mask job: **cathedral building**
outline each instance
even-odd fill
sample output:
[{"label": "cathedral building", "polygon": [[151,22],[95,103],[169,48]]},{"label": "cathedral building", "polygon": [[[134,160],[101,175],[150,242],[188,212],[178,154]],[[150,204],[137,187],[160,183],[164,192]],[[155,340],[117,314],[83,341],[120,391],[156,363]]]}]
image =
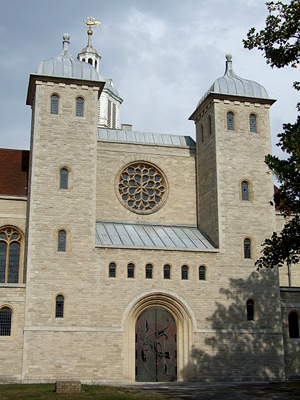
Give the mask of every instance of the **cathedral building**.
[{"label": "cathedral building", "polygon": [[59,380],[79,380],[85,383],[118,382],[283,380],[300,374],[299,303],[300,281],[295,275],[287,279],[286,270],[256,272],[254,265],[265,239],[283,223],[270,203],[274,191],[273,180],[264,161],[265,155],[271,152],[269,110],[274,102],[261,84],[236,76],[231,55],[226,55],[225,74],[214,82],[200,100],[189,117],[196,125],[196,142],[191,137],[133,131],[131,125],[120,124],[120,107],[123,101],[111,79],[104,79],[99,72],[101,57],[92,46],[90,29],[88,43],[75,60],[69,52],[69,35],[64,34],[62,54],[42,62],[29,80],[27,103],[32,108],[31,151],[1,149],[0,206],[0,381],[5,382],[53,382]]}]

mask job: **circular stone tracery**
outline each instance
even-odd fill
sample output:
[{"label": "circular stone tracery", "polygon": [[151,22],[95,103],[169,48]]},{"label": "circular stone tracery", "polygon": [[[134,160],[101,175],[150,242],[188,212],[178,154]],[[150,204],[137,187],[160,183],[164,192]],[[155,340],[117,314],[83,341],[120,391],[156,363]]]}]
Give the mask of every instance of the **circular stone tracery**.
[{"label": "circular stone tracery", "polygon": [[154,165],[144,162],[137,162],[127,165],[120,174],[118,186],[119,196],[123,205],[124,205],[132,211],[141,214],[152,213],[158,210],[162,205],[165,199],[166,191],[166,180],[162,172]]}]

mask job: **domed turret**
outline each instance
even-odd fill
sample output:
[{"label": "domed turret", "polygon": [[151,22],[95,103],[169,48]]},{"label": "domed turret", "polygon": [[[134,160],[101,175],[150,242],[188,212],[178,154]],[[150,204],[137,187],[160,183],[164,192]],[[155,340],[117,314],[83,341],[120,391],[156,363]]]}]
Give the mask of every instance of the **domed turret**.
[{"label": "domed turret", "polygon": [[211,86],[204,96],[200,100],[197,107],[202,103],[209,94],[222,94],[227,95],[249,97],[267,99],[269,98],[266,90],[263,86],[258,83],[254,81],[242,78],[235,74],[232,65],[232,55],[228,54],[226,56],[226,69],[223,77],[218,78]]},{"label": "domed turret", "polygon": [[78,60],[71,56],[69,50],[70,36],[66,33],[63,37],[63,51],[59,56],[45,60],[43,60],[37,69],[37,74],[42,75],[61,77],[68,78],[72,78],[90,80],[99,80],[103,81],[103,79],[91,65]]}]

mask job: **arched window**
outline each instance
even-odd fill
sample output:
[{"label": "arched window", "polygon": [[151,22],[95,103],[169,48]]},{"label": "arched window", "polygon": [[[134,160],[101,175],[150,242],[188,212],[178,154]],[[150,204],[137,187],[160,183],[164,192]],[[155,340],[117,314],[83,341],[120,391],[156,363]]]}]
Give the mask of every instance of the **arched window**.
[{"label": "arched window", "polygon": [[200,266],[199,269],[199,280],[204,280],[205,282],[206,278],[206,270],[205,266]]},{"label": "arched window", "polygon": [[66,231],[62,229],[58,231],[58,246],[57,248],[58,252],[66,252],[66,247],[67,235]]},{"label": "arched window", "polygon": [[83,117],[84,115],[84,99],[81,97],[77,97],[76,100],[76,116],[79,117]]},{"label": "arched window", "polygon": [[90,58],[89,57],[88,62],[91,66],[93,63],[93,62],[92,58]]},{"label": "arched window", "polygon": [[116,264],[114,263],[110,263],[109,266],[109,278],[116,278]]},{"label": "arched window", "polygon": [[249,320],[247,321],[254,320],[254,303],[252,299],[249,299],[246,304],[247,316],[247,320]]},{"label": "arched window", "polygon": [[242,199],[244,201],[249,201],[249,183],[246,181],[242,181],[241,185],[241,189]]},{"label": "arched window", "polygon": [[51,105],[50,112],[51,114],[55,114],[57,115],[59,111],[59,96],[55,94],[51,95]]},{"label": "arched window", "polygon": [[133,263],[129,263],[127,267],[127,278],[131,278],[134,279],[134,265]]},{"label": "arched window", "polygon": [[95,68],[97,71],[97,59],[95,62]]},{"label": "arched window", "polygon": [[228,112],[227,115],[227,130],[234,130],[234,116],[233,112]]},{"label": "arched window", "polygon": [[69,173],[67,168],[61,168],[60,173],[60,189],[68,189],[68,177]]},{"label": "arched window", "polygon": [[188,266],[184,265],[183,267],[182,265],[181,272],[181,279],[184,280],[188,280]]},{"label": "arched window", "polygon": [[22,272],[20,267],[21,265],[21,258],[20,256],[21,252],[22,236],[20,232],[14,228],[10,227],[6,227],[1,229],[0,230],[0,283],[16,283],[21,282],[22,276],[21,277]]},{"label": "arched window", "polygon": [[257,132],[257,119],[255,114],[250,114],[249,118],[250,132]]},{"label": "arched window", "polygon": [[12,313],[10,308],[8,307],[4,307],[0,309],[0,336],[10,336],[11,334],[11,321]]},{"label": "arched window", "polygon": [[299,338],[299,328],[298,313],[294,311],[293,311],[289,314],[288,318],[289,328],[289,338]]},{"label": "arched window", "polygon": [[250,259],[252,258],[251,253],[251,240],[250,238],[246,238],[245,240],[244,238],[244,258],[246,259]]},{"label": "arched window", "polygon": [[153,266],[151,264],[147,264],[145,268],[145,275],[146,279],[152,279],[153,275]]},{"label": "arched window", "polygon": [[63,295],[59,295],[57,296],[56,297],[55,315],[55,318],[64,318],[64,297]]},{"label": "arched window", "polygon": [[164,279],[171,279],[171,269],[170,265],[165,265],[163,270],[164,274]]}]

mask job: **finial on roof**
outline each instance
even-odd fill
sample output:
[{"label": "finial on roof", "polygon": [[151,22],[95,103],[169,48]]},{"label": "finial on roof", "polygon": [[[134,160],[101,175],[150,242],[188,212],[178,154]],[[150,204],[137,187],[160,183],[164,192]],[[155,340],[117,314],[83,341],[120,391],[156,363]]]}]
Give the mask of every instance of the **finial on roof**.
[{"label": "finial on roof", "polygon": [[70,39],[70,35],[67,33],[66,32],[63,36],[63,52],[68,52],[69,50]]},{"label": "finial on roof", "polygon": [[225,55],[226,61],[226,69],[224,75],[224,76],[226,75],[232,78],[235,78],[236,76],[233,70],[232,63],[232,55],[228,53]]},{"label": "finial on roof", "polygon": [[229,54],[225,54],[227,55],[225,56],[227,61],[232,61],[232,55],[228,53]]},{"label": "finial on roof", "polygon": [[93,33],[93,29],[92,31],[91,27],[96,26],[101,24],[101,21],[94,19],[96,18],[90,17],[86,17],[88,18],[84,21],[86,26],[88,27],[87,33],[88,35],[88,46],[91,46],[91,36]]}]

